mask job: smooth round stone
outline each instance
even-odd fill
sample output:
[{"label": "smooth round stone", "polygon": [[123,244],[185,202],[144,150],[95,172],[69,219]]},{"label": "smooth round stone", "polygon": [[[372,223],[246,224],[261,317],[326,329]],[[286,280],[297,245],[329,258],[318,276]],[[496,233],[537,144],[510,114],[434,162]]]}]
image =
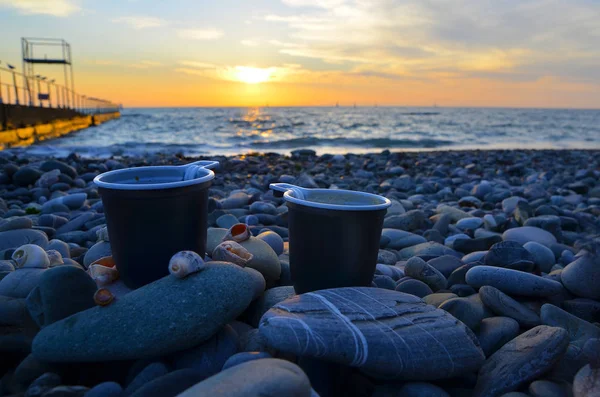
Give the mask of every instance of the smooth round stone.
[{"label": "smooth round stone", "polygon": [[397,396],[408,397],[451,397],[444,389],[430,383],[420,382],[409,382],[404,384],[399,388]]},{"label": "smooth round stone", "polygon": [[[191,369],[182,369],[180,370],[176,370],[165,375],[161,376],[149,381],[137,389],[130,397],[156,397],[175,396],[182,392],[199,383],[206,378],[202,374],[195,370]],[[118,397],[123,397],[119,395]]]},{"label": "smooth round stone", "polygon": [[25,327],[33,324],[26,306],[25,298],[15,298],[3,296],[0,296],[0,325],[6,326]]},{"label": "smooth round stone", "polygon": [[59,170],[61,174],[65,174],[72,178],[77,178],[77,173],[75,169],[67,164],[57,160],[48,160],[40,165],[40,170],[46,172],[54,170]]},{"label": "smooth round stone", "polygon": [[284,242],[281,236],[276,233],[272,231],[265,231],[258,234],[257,238],[262,240],[268,244],[278,256],[282,254],[284,250]]},{"label": "smooth round stone", "polygon": [[[259,329],[269,346],[280,351],[357,367],[376,377],[422,380],[448,378],[477,369],[483,360],[483,355],[471,332],[461,323],[444,311],[435,308],[410,295],[377,288],[356,287],[322,290],[298,295],[274,306],[262,317]],[[417,323],[418,327],[406,326]]]},{"label": "smooth round stone", "polygon": [[96,214],[92,212],[85,212],[80,215],[72,219],[66,224],[57,229],[56,232],[58,235],[77,230],[83,229],[84,225],[88,222],[92,220],[96,217]]},{"label": "smooth round stone", "polygon": [[404,272],[399,268],[395,266],[391,266],[383,264],[377,264],[375,274],[385,275],[397,281],[399,279],[405,276]]},{"label": "smooth round stone", "polygon": [[405,275],[424,282],[434,291],[445,289],[447,284],[447,280],[439,271],[419,257],[413,257],[408,260],[405,266],[404,271]]},{"label": "smooth round stone", "polygon": [[223,366],[223,371],[232,367],[243,363],[260,359],[271,358],[273,357],[267,352],[241,352],[236,354],[235,354],[228,359]]},{"label": "smooth round stone", "polygon": [[458,268],[454,271],[451,274],[448,278],[448,287],[457,284],[466,284],[465,278],[467,271],[476,266],[481,266],[480,262],[475,262],[473,263],[466,264]]},{"label": "smooth round stone", "polygon": [[556,237],[545,230],[536,227],[524,226],[506,230],[502,236],[503,240],[508,241],[515,241],[522,245],[523,245],[531,241],[536,242],[545,246],[549,247],[557,243]]},{"label": "smooth round stone", "polygon": [[311,384],[305,373],[296,365],[290,362],[278,359],[261,359],[237,365],[226,370],[197,384],[177,396],[181,397],[214,396],[220,395],[236,397],[269,396],[311,397]]},{"label": "smooth round stone", "polygon": [[464,256],[461,260],[464,264],[466,264],[476,262],[483,261],[488,252],[487,250],[483,251],[480,251],[472,252]]},{"label": "smooth round stone", "polygon": [[389,242],[385,247],[389,249],[400,250],[404,248],[413,246],[418,244],[425,243],[427,240],[422,236],[408,232],[407,231],[388,228],[384,228],[382,231],[382,236],[389,238]]},{"label": "smooth round stone", "polygon": [[390,277],[385,275],[374,275],[373,279],[373,283],[374,283],[376,287],[381,288],[392,290],[395,290],[396,284],[394,280]]},{"label": "smooth round stone", "polygon": [[484,286],[479,289],[479,295],[483,303],[493,312],[499,316],[503,316],[513,318],[524,328],[531,328],[540,325],[541,321],[539,316],[534,311],[523,305],[494,287],[488,286]]},{"label": "smooth round stone", "polygon": [[461,297],[450,299],[442,303],[438,308],[446,311],[459,320],[472,330],[476,330],[479,328],[481,321],[485,318],[492,316],[491,312],[486,308],[477,294],[466,297]]},{"label": "smooth round stone", "polygon": [[266,282],[262,274],[255,269],[246,267],[242,269],[252,276],[252,284],[254,292],[253,300],[263,295],[266,288]]},{"label": "smooth round stone", "polygon": [[474,230],[482,226],[483,226],[483,222],[484,222],[482,218],[474,217],[468,217],[470,218],[465,218],[461,219],[456,223],[456,227],[461,230]]},{"label": "smooth round stone", "polygon": [[51,227],[56,229],[67,223],[68,223],[68,219],[63,217],[51,214],[44,214],[39,217],[38,221],[38,225],[40,226],[44,226]]},{"label": "smooth round stone", "polygon": [[257,201],[252,203],[249,208],[251,214],[256,214],[260,213],[264,214],[277,215],[277,209],[273,204],[265,202],[261,202]]},{"label": "smooth round stone", "polygon": [[96,284],[88,274],[82,270],[72,266],[61,266],[52,268],[42,274],[38,284],[29,294],[26,299],[27,307],[31,316],[40,327],[44,327],[78,312],[88,309],[95,306],[93,297],[97,289]]},{"label": "smooth round stone", "polygon": [[482,203],[479,199],[473,196],[464,196],[466,197],[462,197],[458,202],[459,207],[466,207],[477,208],[481,207]]},{"label": "smooth round stone", "polygon": [[458,297],[456,294],[452,293],[432,293],[434,294],[427,295],[422,298],[425,303],[433,306],[438,307],[444,302],[450,299],[456,298]]},{"label": "smooth round stone", "polygon": [[467,297],[477,293],[474,288],[466,284],[454,284],[450,287],[450,291],[455,294],[459,297]]},{"label": "smooth round stone", "polygon": [[396,286],[395,291],[404,293],[416,296],[422,298],[433,293],[433,292],[429,286],[423,282],[419,280],[413,279],[409,279],[399,282]]},{"label": "smooth round stone", "polygon": [[467,283],[475,288],[479,288],[486,285],[492,286],[509,295],[516,295],[538,297],[546,297],[556,295],[562,291],[562,285],[558,282],[528,273],[516,270],[487,266],[476,266],[467,271],[465,278]]},{"label": "smooth round stone", "polygon": [[564,286],[572,293],[580,297],[589,299],[600,300],[600,255],[585,254],[577,258],[563,269],[561,276],[561,280]]},{"label": "smooth round stone", "polygon": [[452,272],[464,264],[462,260],[454,256],[450,255],[444,255],[432,259],[427,262],[428,264],[440,272],[445,278],[449,277]]},{"label": "smooth round stone", "polygon": [[58,386],[51,389],[47,391],[42,395],[45,397],[83,397],[89,389],[83,386],[67,386],[61,385],[63,386]]},{"label": "smooth round stone", "polygon": [[30,384],[45,373],[52,372],[56,373],[60,372],[55,364],[44,362],[39,360],[31,354],[28,354],[18,365],[15,370],[10,381],[11,387],[15,392],[21,391],[25,391]]},{"label": "smooth round stone", "polygon": [[231,326],[225,325],[217,334],[207,341],[193,348],[173,354],[170,358],[173,368],[178,369],[190,368],[199,372],[206,378],[220,372],[227,359],[238,352],[238,336]]},{"label": "smooth round stone", "polygon": [[[75,193],[68,195],[59,197],[51,199],[42,205],[42,211],[44,213],[53,208],[57,208],[60,206],[64,206],[71,210],[75,210],[81,208],[87,198],[87,193]],[[54,210],[49,212],[55,212]]]},{"label": "smooth round stone", "polygon": [[428,229],[430,230],[426,230],[423,234],[423,237],[428,241],[436,242],[440,244],[444,244],[444,238],[442,234],[437,230],[433,229]]},{"label": "smooth round stone", "polygon": [[[194,347],[209,339],[222,327],[244,311],[253,298],[252,277],[239,266],[222,262],[210,262],[205,269],[181,279],[170,275],[131,292],[104,307],[95,307],[76,314],[43,328],[34,339],[32,351],[40,359],[59,362],[87,362],[151,358]],[[144,329],[152,332],[135,332]]]},{"label": "smooth round stone", "polygon": [[499,267],[509,267],[518,262],[526,261],[533,262],[533,256],[524,248],[519,243],[512,241],[503,241],[495,244],[491,247],[485,256],[484,261],[485,265]]},{"label": "smooth round stone", "polygon": [[51,250],[55,250],[59,252],[63,258],[70,258],[70,249],[68,244],[61,240],[53,239],[54,240],[50,240],[46,250],[48,251]]},{"label": "smooth round stone", "polygon": [[573,381],[573,397],[593,397],[600,396],[600,367],[595,367],[595,368],[588,364],[581,368],[577,373]]},{"label": "smooth round stone", "polygon": [[490,247],[499,242],[502,241],[501,237],[498,235],[489,235],[491,236],[477,237],[473,239],[460,239],[453,242],[452,248],[457,251],[467,253],[484,251],[489,249]]},{"label": "smooth round stone", "polygon": [[502,200],[502,208],[505,213],[509,214],[513,213],[517,206],[519,202],[523,202],[528,203],[528,202],[525,198],[518,196],[513,196]]},{"label": "smooth round stone", "polygon": [[264,241],[255,237],[250,237],[248,240],[238,243],[248,250],[253,256],[252,260],[247,263],[246,267],[252,268],[259,271],[264,277],[268,286],[272,285],[280,278],[281,270],[280,260],[274,250]]},{"label": "smooth round stone", "polygon": [[439,214],[448,214],[450,222],[457,222],[461,219],[470,217],[470,215],[464,211],[448,205],[444,204],[437,205],[436,212]]},{"label": "smooth round stone", "polygon": [[26,298],[29,293],[39,284],[42,276],[48,269],[40,268],[20,268],[8,274],[0,281],[0,295],[15,298]]},{"label": "smooth round stone", "polygon": [[391,265],[393,266],[397,262],[397,258],[396,254],[390,251],[380,249],[378,253],[377,262],[383,264],[387,265]]},{"label": "smooth round stone", "polygon": [[9,230],[0,232],[0,251],[12,248],[16,249],[21,246],[27,244],[34,244],[46,249],[48,242],[48,238],[46,234],[40,231],[31,229],[18,229],[16,230]]},{"label": "smooth round stone", "polygon": [[234,225],[238,223],[238,220],[234,215],[230,214],[226,214],[221,216],[216,220],[216,224],[221,228],[229,229],[230,228]]},{"label": "smooth round stone", "polygon": [[140,371],[135,377],[127,386],[124,391],[124,395],[127,396],[131,395],[133,393],[152,380],[166,375],[169,371],[166,365],[161,362],[153,362]]},{"label": "smooth round stone", "polygon": [[508,317],[491,317],[482,319],[477,335],[480,345],[486,357],[489,357],[505,344],[519,335],[519,325],[517,321]]},{"label": "smooth round stone", "polygon": [[444,241],[444,245],[449,246],[447,247],[452,247],[455,242],[459,240],[469,240],[472,238],[466,234],[460,233],[459,234],[455,234],[447,237]]},{"label": "smooth round stone", "polygon": [[15,185],[20,186],[26,186],[34,184],[41,176],[42,172],[32,167],[26,166],[22,167],[12,175],[12,180]]},{"label": "smooth round stone", "polygon": [[57,373],[47,372],[36,379],[30,384],[26,391],[25,396],[30,397],[40,396],[44,394],[48,390],[61,384],[61,378]]},{"label": "smooth round stone", "polygon": [[427,221],[427,217],[423,211],[419,210],[412,210],[403,214],[390,216],[384,219],[383,227],[386,228],[397,229],[406,231],[410,231],[414,230],[421,229],[426,222]]},{"label": "smooth round stone", "polygon": [[387,208],[386,217],[396,215],[400,215],[406,213],[406,211],[402,204],[396,200],[390,200],[391,202],[391,206]]},{"label": "smooth round stone", "polygon": [[539,267],[542,272],[546,273],[550,273],[551,270],[555,263],[555,257],[554,253],[550,249],[545,246],[535,242],[528,242],[523,246],[531,255],[535,264]]},{"label": "smooth round stone", "polygon": [[22,229],[28,229],[32,228],[33,224],[30,218],[23,217],[14,218],[9,220],[5,223],[0,224],[0,232],[11,230]]},{"label": "smooth round stone", "polygon": [[593,323],[600,323],[600,302],[595,300],[580,298],[569,300],[564,301],[562,305],[563,308],[570,313],[586,321]]},{"label": "smooth round stone", "polygon": [[407,260],[414,256],[419,256],[426,260],[445,255],[451,255],[456,257],[461,258],[463,255],[443,245],[433,242],[425,242],[417,245],[405,248],[400,250],[398,256],[399,260]]},{"label": "smooth round stone", "polygon": [[272,307],[276,305],[276,304],[296,295],[295,291],[293,286],[280,286],[282,287],[277,287],[266,290],[260,298],[253,302],[244,314],[244,317],[247,318],[249,324],[254,327],[258,327],[261,317]]},{"label": "smooth round stone", "polygon": [[85,393],[84,397],[121,397],[123,390],[120,384],[112,381],[109,381],[98,384]]},{"label": "smooth round stone", "polygon": [[538,380],[530,383],[528,390],[529,394],[533,397],[569,397],[565,386],[557,383],[546,380]]},{"label": "smooth round stone", "polygon": [[503,346],[490,357],[485,362],[479,370],[477,382],[473,397],[483,397],[496,395],[517,390],[522,386],[535,379],[550,369],[561,357],[567,348],[569,340],[567,331],[561,328],[540,325],[520,335]]}]

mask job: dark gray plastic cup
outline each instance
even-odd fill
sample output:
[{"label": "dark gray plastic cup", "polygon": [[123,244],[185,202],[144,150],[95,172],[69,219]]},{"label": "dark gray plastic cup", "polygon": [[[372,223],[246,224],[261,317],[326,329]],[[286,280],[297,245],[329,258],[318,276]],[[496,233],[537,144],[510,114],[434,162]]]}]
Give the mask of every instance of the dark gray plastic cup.
[{"label": "dark gray plastic cup", "polygon": [[138,288],[167,275],[169,261],[173,254],[183,250],[191,250],[205,257],[207,228],[208,190],[215,175],[209,168],[215,168],[220,163],[213,161],[199,161],[183,166],[161,166],[139,167],[110,171],[97,176],[94,180],[102,199],[108,230],[113,259],[119,272],[120,279],[130,288]]},{"label": "dark gray plastic cup", "polygon": [[269,187],[283,195],[288,207],[289,251],[291,277],[295,290],[298,294],[322,289],[358,286],[370,286],[376,266],[384,217],[391,203],[389,199],[375,194],[345,190],[321,189],[308,189],[282,183],[274,183]]}]

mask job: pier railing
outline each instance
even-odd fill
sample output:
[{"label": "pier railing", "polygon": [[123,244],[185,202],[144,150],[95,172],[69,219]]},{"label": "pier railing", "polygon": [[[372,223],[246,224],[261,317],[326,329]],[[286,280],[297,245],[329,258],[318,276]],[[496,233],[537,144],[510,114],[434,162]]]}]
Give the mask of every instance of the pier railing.
[{"label": "pier railing", "polygon": [[16,71],[12,68],[7,68],[0,66],[0,104],[4,104],[65,109],[70,109],[85,114],[96,114],[118,112],[120,108],[118,104],[102,99],[90,97],[76,93],[67,87],[57,84],[53,80],[40,76],[32,78]]}]

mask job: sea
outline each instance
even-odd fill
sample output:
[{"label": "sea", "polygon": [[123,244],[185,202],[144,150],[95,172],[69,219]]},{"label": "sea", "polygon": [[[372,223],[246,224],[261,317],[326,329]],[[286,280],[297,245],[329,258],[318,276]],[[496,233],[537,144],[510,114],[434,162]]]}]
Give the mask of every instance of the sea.
[{"label": "sea", "polygon": [[272,107],[248,108],[123,108],[122,118],[57,139],[36,144],[25,149],[33,154],[62,157],[74,152],[86,157],[135,156],[160,153],[180,153],[187,156],[244,154],[251,152],[276,152],[286,154],[300,148],[312,149],[321,154],[380,152],[387,149],[394,151],[486,149],[600,149],[600,110],[546,109],[410,107]]}]

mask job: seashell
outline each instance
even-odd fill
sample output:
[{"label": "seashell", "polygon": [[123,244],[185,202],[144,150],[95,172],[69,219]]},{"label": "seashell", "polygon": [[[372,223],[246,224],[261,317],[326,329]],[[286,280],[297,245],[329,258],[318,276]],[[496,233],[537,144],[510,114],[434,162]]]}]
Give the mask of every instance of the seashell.
[{"label": "seashell", "polygon": [[96,231],[97,241],[98,242],[102,241],[109,242],[109,238],[108,231],[106,226],[104,226]]},{"label": "seashell", "polygon": [[59,251],[55,250],[47,250],[46,253],[49,259],[49,266],[51,267],[58,266],[64,264],[63,260],[62,255]]},{"label": "seashell", "polygon": [[90,276],[96,283],[99,286],[105,286],[112,283],[119,278],[119,274],[118,270],[114,267],[110,267],[97,264],[93,264],[88,268],[87,272]]},{"label": "seashell", "polygon": [[111,256],[104,256],[106,257],[102,257],[91,263],[90,266],[93,265],[100,265],[113,268],[115,267],[115,263],[113,257]]},{"label": "seashell", "polygon": [[197,272],[201,270],[206,267],[204,260],[196,252],[190,251],[181,251],[173,255],[169,263],[169,272],[173,275],[178,278],[183,278],[190,274]]},{"label": "seashell", "polygon": [[40,246],[32,244],[27,244],[21,246],[15,250],[11,257],[16,263],[16,268],[26,267],[35,268],[47,268],[50,264],[50,260],[46,252]]},{"label": "seashell", "polygon": [[93,297],[96,304],[96,305],[101,306],[106,306],[110,304],[115,299],[113,294],[107,289],[103,288],[99,288],[95,293]]},{"label": "seashell", "polygon": [[253,256],[248,250],[236,242],[234,241],[224,241],[217,246],[214,250],[211,256],[213,260],[229,262],[244,267],[248,262],[252,260]]},{"label": "seashell", "polygon": [[249,239],[251,235],[247,225],[243,223],[239,223],[232,226],[227,232],[222,241],[230,241],[241,242],[245,241]]}]

